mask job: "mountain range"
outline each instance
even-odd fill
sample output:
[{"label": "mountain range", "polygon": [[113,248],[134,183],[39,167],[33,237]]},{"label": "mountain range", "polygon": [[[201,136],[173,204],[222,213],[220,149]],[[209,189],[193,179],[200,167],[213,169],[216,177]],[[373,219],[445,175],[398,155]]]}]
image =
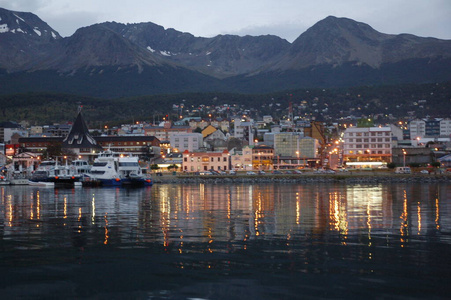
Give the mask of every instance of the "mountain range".
[{"label": "mountain range", "polygon": [[78,29],[72,36],[64,38],[37,16],[31,13],[12,11],[0,8],[0,76],[3,83],[0,89],[0,94],[8,94],[28,92],[59,92],[107,98],[153,94],[212,91],[258,93],[310,87],[335,87],[348,86],[439,82],[451,80],[451,40],[419,37],[409,34],[391,35],[378,32],[366,24],[349,19],[330,16],[320,21],[303,33],[292,43],[273,35],[251,36],[220,35],[210,38],[198,37],[151,23],[127,24],[112,22],[96,24]]}]

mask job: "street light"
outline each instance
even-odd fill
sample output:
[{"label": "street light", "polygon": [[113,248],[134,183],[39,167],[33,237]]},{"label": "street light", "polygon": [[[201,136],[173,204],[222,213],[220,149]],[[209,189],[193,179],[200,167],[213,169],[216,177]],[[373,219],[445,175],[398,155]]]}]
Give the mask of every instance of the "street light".
[{"label": "street light", "polygon": [[406,154],[407,154],[405,150],[406,149],[402,149],[403,155],[403,167],[405,167],[406,163]]}]

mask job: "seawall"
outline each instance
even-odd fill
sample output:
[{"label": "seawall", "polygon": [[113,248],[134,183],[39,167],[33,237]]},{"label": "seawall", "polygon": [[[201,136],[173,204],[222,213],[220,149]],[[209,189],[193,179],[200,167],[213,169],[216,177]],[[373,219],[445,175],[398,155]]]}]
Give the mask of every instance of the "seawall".
[{"label": "seawall", "polygon": [[206,176],[192,175],[173,175],[166,174],[162,176],[153,176],[154,183],[158,184],[173,183],[210,183],[214,184],[229,183],[318,183],[428,183],[451,182],[451,174],[396,174],[387,174],[291,174],[275,175],[271,174],[267,175],[219,175],[215,176],[211,175]]}]

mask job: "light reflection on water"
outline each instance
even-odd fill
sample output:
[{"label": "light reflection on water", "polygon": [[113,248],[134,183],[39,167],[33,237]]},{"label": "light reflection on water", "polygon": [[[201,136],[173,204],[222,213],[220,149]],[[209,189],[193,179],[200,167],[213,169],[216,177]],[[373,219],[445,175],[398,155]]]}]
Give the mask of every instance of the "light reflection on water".
[{"label": "light reflection on water", "polygon": [[[414,185],[410,184],[350,185],[333,184],[305,185],[283,184],[236,185],[216,184],[168,185],[139,189],[68,189],[59,190],[31,187],[0,187],[0,226],[2,273],[18,265],[25,267],[36,264],[36,250],[53,257],[52,263],[72,263],[76,260],[80,263],[79,253],[91,253],[98,258],[81,260],[86,265],[99,264],[99,258],[116,253],[103,251],[122,251],[131,265],[140,260],[139,248],[147,250],[143,264],[159,265],[159,261],[148,261],[148,253],[157,256],[166,254],[164,268],[170,278],[177,278],[177,269],[201,276],[205,270],[217,270],[211,277],[218,280],[259,278],[256,291],[274,289],[279,292],[262,298],[291,298],[298,292],[314,293],[311,289],[320,288],[330,294],[334,284],[299,285],[293,278],[302,274],[321,274],[344,291],[349,287],[346,278],[359,274],[375,276],[364,280],[379,280],[375,295],[419,296],[432,295],[441,297],[448,288],[437,291],[435,286],[450,279],[451,209],[451,186],[447,184]],[[408,286],[420,279],[424,289],[413,293],[404,291],[386,292],[396,283],[386,283],[390,280],[400,280]],[[360,284],[354,297],[367,296],[363,291],[374,284]],[[284,285],[283,292],[274,287],[275,275],[285,278],[277,285]],[[0,294],[15,295],[6,284],[0,285]],[[183,284],[169,279],[166,283],[177,291]],[[171,297],[152,294],[160,288],[156,287],[148,288],[150,297]],[[122,289],[135,291],[144,289],[128,285]],[[209,280],[205,279],[190,283],[198,286]],[[47,257],[38,264],[45,266],[50,263]],[[200,287],[194,296],[204,296]],[[173,298],[185,298],[176,293]],[[68,253],[54,253],[59,249]],[[74,276],[67,281],[78,281]],[[79,291],[74,296],[84,296]],[[262,276],[268,272],[273,275]],[[217,293],[215,299],[221,299]]]}]

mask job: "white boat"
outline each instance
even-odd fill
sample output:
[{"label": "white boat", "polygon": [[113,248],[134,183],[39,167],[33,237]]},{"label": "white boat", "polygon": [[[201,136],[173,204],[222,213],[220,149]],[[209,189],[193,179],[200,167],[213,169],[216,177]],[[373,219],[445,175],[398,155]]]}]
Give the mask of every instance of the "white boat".
[{"label": "white boat", "polygon": [[47,187],[53,187],[51,188],[55,187],[55,183],[53,182],[37,181],[33,181],[29,180],[28,183],[28,185],[32,186]]},{"label": "white boat", "polygon": [[31,175],[30,184],[35,185],[45,186],[66,187],[71,187],[76,185],[76,183],[81,181],[83,175],[89,169],[89,165],[86,161],[78,160],[74,161],[76,164],[67,165],[67,160],[65,165],[60,165],[57,160],[51,160],[47,161],[42,161],[35,172]]},{"label": "white boat", "polygon": [[83,180],[83,185],[88,186],[115,186],[132,185],[136,186],[141,185],[151,185],[152,183],[151,179],[146,177],[143,173],[141,168],[139,165],[139,158],[128,154],[114,152],[108,149],[107,151],[101,152],[94,162],[89,173],[85,174]]}]

